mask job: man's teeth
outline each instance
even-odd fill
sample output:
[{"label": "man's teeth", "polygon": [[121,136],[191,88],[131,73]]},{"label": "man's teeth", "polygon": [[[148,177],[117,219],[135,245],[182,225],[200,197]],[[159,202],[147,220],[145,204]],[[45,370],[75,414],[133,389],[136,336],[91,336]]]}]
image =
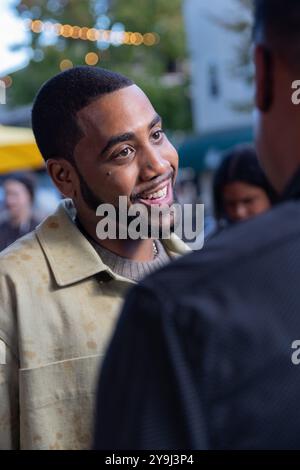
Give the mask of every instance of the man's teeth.
[{"label": "man's teeth", "polygon": [[144,198],[147,199],[156,199],[165,198],[167,194],[167,185],[165,188],[146,197]]}]

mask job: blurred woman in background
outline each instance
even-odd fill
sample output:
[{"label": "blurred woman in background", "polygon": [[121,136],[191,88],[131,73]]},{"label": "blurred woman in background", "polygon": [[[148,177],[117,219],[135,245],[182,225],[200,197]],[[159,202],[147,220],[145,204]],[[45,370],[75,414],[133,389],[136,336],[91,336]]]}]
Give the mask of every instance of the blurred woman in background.
[{"label": "blurred woman in background", "polygon": [[6,212],[5,217],[1,218],[0,227],[0,252],[19,238],[33,230],[40,221],[35,216],[33,213],[34,198],[35,192],[35,183],[33,175],[29,173],[17,173],[6,176],[3,186],[4,192],[4,200]]},{"label": "blurred woman in background", "polygon": [[235,147],[226,154],[214,177],[213,190],[214,205],[217,224],[219,230],[231,224],[244,221],[263,213],[271,208],[276,201],[276,193],[272,188],[259,164],[254,146],[248,145],[240,145]]}]

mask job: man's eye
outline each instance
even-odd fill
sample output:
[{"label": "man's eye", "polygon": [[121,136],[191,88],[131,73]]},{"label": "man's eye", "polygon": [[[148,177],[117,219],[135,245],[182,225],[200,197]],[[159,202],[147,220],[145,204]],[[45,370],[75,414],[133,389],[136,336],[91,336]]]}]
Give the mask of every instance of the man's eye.
[{"label": "man's eye", "polygon": [[164,133],[163,130],[159,130],[155,132],[154,132],[152,136],[154,140],[158,141],[159,140],[161,139]]},{"label": "man's eye", "polygon": [[131,148],[127,147],[125,148],[115,156],[118,157],[124,158],[130,156],[133,151]]}]

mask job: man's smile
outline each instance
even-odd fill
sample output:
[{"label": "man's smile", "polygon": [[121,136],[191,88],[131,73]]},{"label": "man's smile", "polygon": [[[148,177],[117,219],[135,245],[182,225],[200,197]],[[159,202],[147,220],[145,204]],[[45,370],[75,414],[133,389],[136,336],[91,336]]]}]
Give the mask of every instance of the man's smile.
[{"label": "man's smile", "polygon": [[156,191],[147,195],[142,194],[138,196],[136,202],[139,202],[149,206],[154,205],[171,205],[173,202],[173,194],[172,181],[169,179],[168,181],[163,183],[159,189],[159,187],[154,190]]},{"label": "man's smile", "polygon": [[148,184],[144,191],[138,193],[132,196],[132,202],[137,203],[142,203],[146,205],[171,204],[173,203],[173,182],[174,172],[170,171],[168,174],[161,177],[157,179],[155,183]]}]

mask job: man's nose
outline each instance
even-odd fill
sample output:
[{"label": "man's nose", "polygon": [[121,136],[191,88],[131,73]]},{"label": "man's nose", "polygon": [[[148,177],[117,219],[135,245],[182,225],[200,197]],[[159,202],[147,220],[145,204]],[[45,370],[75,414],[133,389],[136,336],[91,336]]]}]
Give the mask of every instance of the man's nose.
[{"label": "man's nose", "polygon": [[160,152],[156,149],[148,148],[143,153],[141,164],[141,169],[140,173],[141,179],[146,180],[146,181],[166,173],[166,171],[170,170],[170,164],[168,160],[162,156]]}]

